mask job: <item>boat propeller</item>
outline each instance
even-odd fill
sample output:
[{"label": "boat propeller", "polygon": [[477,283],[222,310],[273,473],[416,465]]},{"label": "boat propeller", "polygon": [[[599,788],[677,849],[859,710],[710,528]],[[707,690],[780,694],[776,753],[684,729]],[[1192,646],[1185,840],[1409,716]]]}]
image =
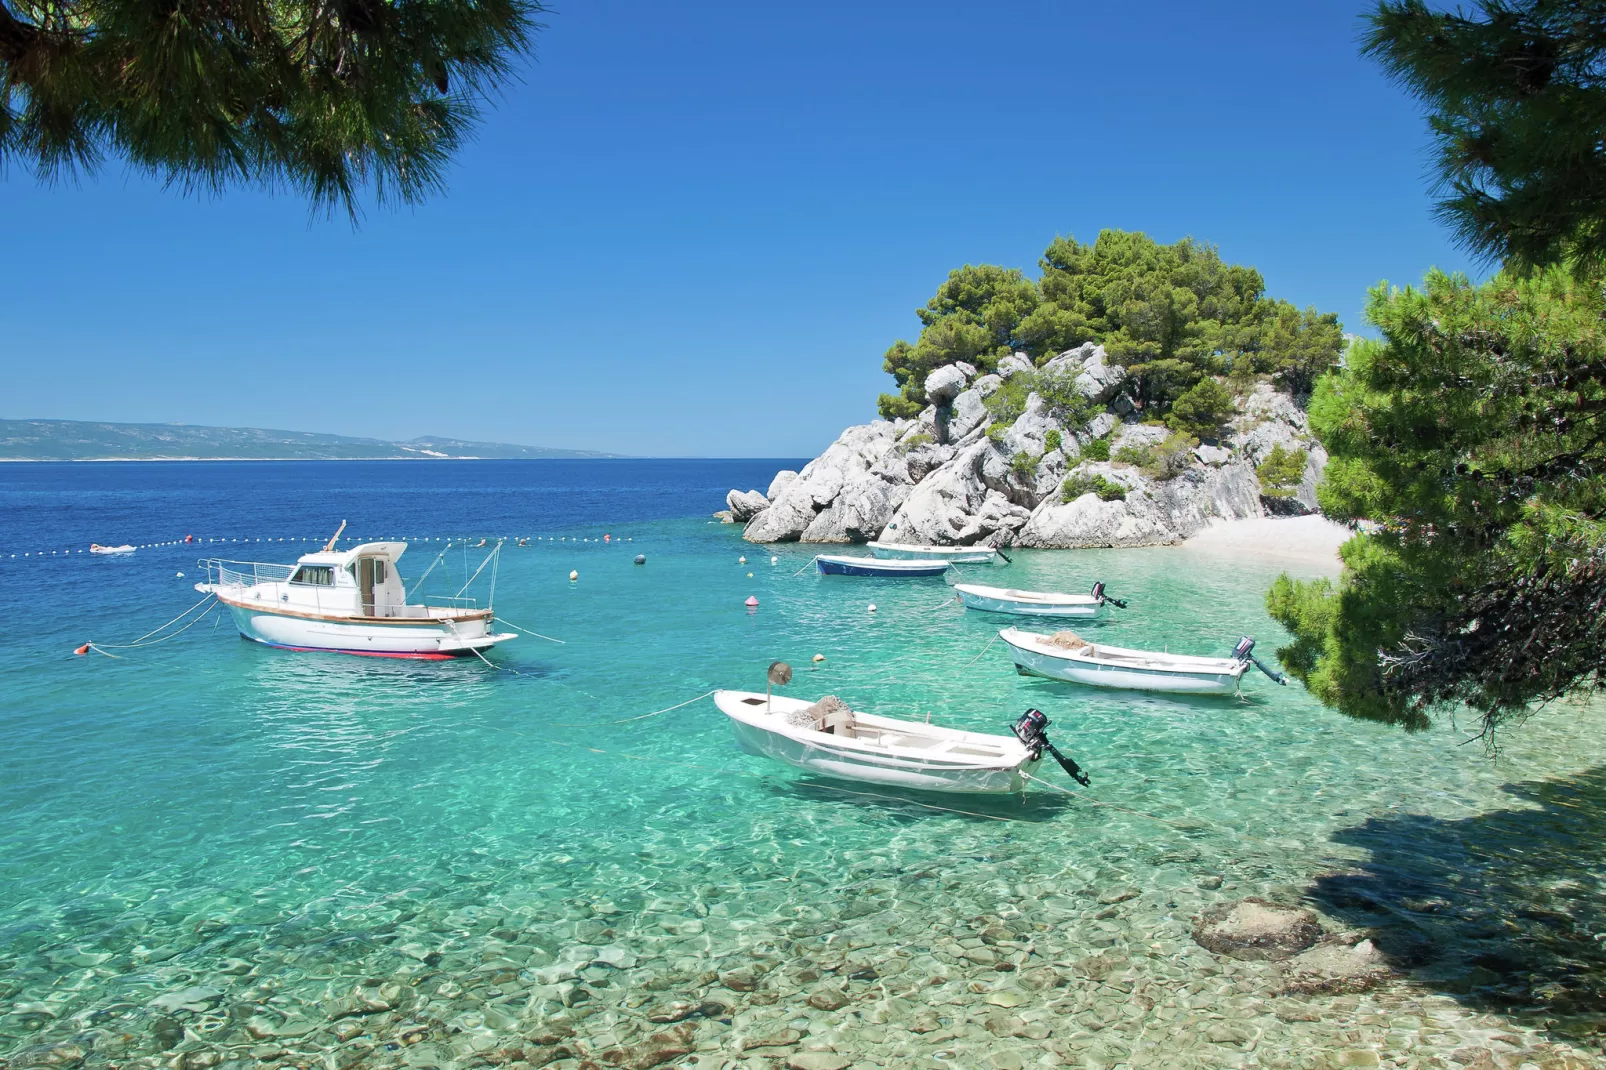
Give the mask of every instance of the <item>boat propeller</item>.
[{"label": "boat propeller", "polygon": [[1090,778],[1073,759],[1062,754],[1047,738],[1046,730],[1051,722],[1041,711],[1030,707],[1012,726],[1013,732],[1027,749],[1033,760],[1039,759],[1043,751],[1047,750],[1070,777],[1084,786],[1090,786]]},{"label": "boat propeller", "polygon": [[1091,592],[1093,598],[1101,603],[1108,603],[1120,609],[1127,609],[1128,601],[1105,595],[1105,584],[1101,581],[1096,581]]},{"label": "boat propeller", "polygon": [[1247,636],[1242,636],[1232,652],[1232,657],[1239,661],[1251,663],[1276,682],[1282,685],[1286,686],[1288,682],[1286,674],[1273,671],[1266,666],[1252,653],[1255,643],[1254,639]]}]

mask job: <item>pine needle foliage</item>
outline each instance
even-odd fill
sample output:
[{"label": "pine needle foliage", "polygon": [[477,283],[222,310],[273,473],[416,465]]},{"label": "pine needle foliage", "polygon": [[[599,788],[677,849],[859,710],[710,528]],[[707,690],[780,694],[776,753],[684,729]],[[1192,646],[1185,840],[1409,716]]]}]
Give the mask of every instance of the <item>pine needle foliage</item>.
[{"label": "pine needle foliage", "polygon": [[1466,706],[1481,715],[1486,733],[1565,693],[1601,687],[1606,655],[1606,301],[1600,279],[1578,278],[1567,265],[1522,276],[1502,273],[1481,287],[1447,274],[1432,272],[1421,289],[1373,290],[1367,316],[1384,337],[1352,346],[1344,370],[1321,381],[1311,402],[1311,423],[1331,457],[1317,494],[1324,513],[1343,522],[1371,522],[1341,548],[1345,570],[1338,584],[1278,579],[1267,607],[1295,636],[1278,656],[1323,702],[1351,715],[1417,729],[1429,724],[1435,711]]},{"label": "pine needle foliage", "polygon": [[344,211],[355,219],[365,194],[381,204],[417,202],[440,189],[447,164],[475,123],[482,102],[532,44],[540,0],[0,0],[0,166],[20,165],[47,182],[94,170],[114,156],[184,192],[216,193],[237,184],[292,191],[320,211]]},{"label": "pine needle foliage", "polygon": [[1606,0],[1479,0],[1470,10],[1411,0],[1385,0],[1372,15],[1363,48],[1426,106],[1437,143],[1438,213],[1470,250],[1510,267],[1529,268],[1569,259],[1588,272],[1606,267],[1606,11]]}]

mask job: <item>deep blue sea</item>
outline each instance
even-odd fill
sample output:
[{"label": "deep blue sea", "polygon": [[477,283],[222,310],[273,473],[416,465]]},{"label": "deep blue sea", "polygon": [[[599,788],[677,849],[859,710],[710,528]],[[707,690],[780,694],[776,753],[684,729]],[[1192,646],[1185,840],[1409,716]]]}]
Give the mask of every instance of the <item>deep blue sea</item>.
[{"label": "deep blue sea", "polygon": [[[783,461],[580,461],[0,464],[0,615],[12,625],[0,649],[0,1066],[438,1066],[865,1065],[1313,1065],[1311,1053],[1370,1050],[1395,1066],[1404,1027],[1416,1053],[1534,1051],[1585,1035],[1578,963],[1594,970],[1600,891],[1596,830],[1606,720],[1596,706],[1562,703],[1508,733],[1499,761],[1449,722],[1419,736],[1345,719],[1258,675],[1237,699],[1183,700],[1093,691],[1016,676],[994,634],[1009,621],[963,611],[938,580],[881,582],[815,576],[809,547],[755,547],[709,517],[731,486],[764,488]],[[349,539],[408,539],[402,575],[416,578],[449,539],[507,538],[494,591],[499,615],[562,643],[524,636],[480,660],[418,663],[286,652],[242,641],[221,613],[157,646],[118,648],[197,603],[198,558],[285,562],[320,545],[344,519]],[[794,664],[793,696],[839,695],[860,709],[997,732],[1029,705],[1049,713],[1054,740],[1093,774],[1091,789],[988,801],[843,788],[739,752],[711,700],[644,717],[719,687],[760,689],[774,659]],[[1101,579],[1131,606],[1086,629],[1116,644],[1218,654],[1249,633],[1266,656],[1285,638],[1262,608],[1277,560],[1158,549],[1015,553],[1014,563],[969,572],[1011,586],[1082,590]],[[1193,919],[1213,903],[1249,894],[1319,906],[1331,929],[1404,916],[1434,947],[1406,963],[1416,975],[1362,995],[1301,997],[1313,1013],[1289,1014],[1277,964],[1217,959],[1191,941]],[[121,559],[82,554],[90,542],[141,546]],[[448,583],[478,562],[456,549],[439,572]],[[1564,994],[1547,1011],[1536,991],[1548,983]],[[87,641],[119,656],[72,654]]]}]

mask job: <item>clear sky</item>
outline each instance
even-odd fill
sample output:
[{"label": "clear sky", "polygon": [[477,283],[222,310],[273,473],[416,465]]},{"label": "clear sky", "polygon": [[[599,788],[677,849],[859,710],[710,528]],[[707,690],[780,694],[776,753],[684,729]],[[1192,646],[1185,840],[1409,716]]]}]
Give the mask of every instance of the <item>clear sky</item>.
[{"label": "clear sky", "polygon": [[813,455],[847,425],[872,419],[886,345],[919,331],[913,313],[953,266],[986,261],[1030,269],[1056,233],[1091,241],[1104,226],[1142,230],[1165,242],[1191,234],[1262,270],[1271,294],[1336,312],[1356,331],[1367,286],[1418,280],[1428,267],[1470,268],[1428,212],[1426,128],[1415,106],[1356,53],[1363,3],[837,2],[798,5],[648,0],[559,0],[530,62],[452,168],[448,194],[411,210],[370,209],[360,227],[311,217],[301,201],[243,190],[215,199],[184,198],[113,166],[72,186],[44,188],[15,166],[0,181],[4,210],[0,416],[243,425],[406,439],[421,434],[665,456]]}]

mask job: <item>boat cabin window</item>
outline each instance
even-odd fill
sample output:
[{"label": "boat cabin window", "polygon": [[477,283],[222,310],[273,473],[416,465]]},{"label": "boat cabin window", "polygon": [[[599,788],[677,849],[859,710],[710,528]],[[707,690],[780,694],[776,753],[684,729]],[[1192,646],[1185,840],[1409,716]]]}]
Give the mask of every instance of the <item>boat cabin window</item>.
[{"label": "boat cabin window", "polygon": [[312,566],[304,565],[299,567],[291,579],[292,583],[322,586],[334,586],[334,566]]}]

